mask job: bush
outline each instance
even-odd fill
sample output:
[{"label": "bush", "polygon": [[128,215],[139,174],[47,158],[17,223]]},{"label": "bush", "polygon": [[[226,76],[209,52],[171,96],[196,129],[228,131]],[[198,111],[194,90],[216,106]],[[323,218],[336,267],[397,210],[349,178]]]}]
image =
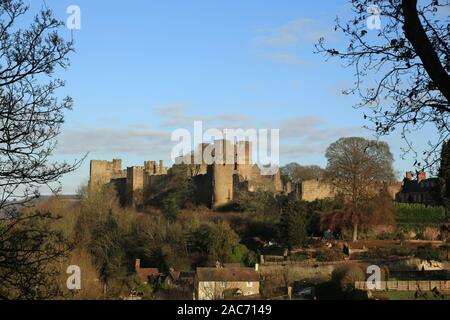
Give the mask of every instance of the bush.
[{"label": "bush", "polygon": [[355,282],[360,281],[365,281],[365,276],[363,270],[359,266],[352,264],[354,265],[349,265],[339,266],[334,269],[332,273],[332,282],[337,286],[344,292],[352,292],[355,288]]},{"label": "bush", "polygon": [[423,232],[423,239],[426,240],[432,240],[430,241],[436,240],[439,238],[440,234],[440,232],[438,228],[436,228],[426,227],[424,231]]},{"label": "bush", "polygon": [[180,207],[180,202],[176,194],[169,194],[161,203],[161,210],[166,219],[170,221],[175,221],[180,212],[181,208]]},{"label": "bush", "polygon": [[246,266],[251,267],[255,265],[257,261],[257,257],[255,253],[247,248],[246,246],[242,244],[237,244],[232,250],[232,255],[231,253],[230,261],[237,263],[240,263]]},{"label": "bush", "polygon": [[279,205],[278,200],[273,193],[264,191],[250,192],[242,188],[239,188],[234,202],[231,207],[225,208],[223,209],[231,209],[234,211],[239,211],[253,213],[257,213],[267,215],[271,215],[279,213]]},{"label": "bush", "polygon": [[412,256],[414,252],[413,248],[407,247],[394,247],[392,248],[375,248],[371,249],[367,252],[361,254],[359,258],[372,259],[381,259],[391,257],[391,256],[404,257]]},{"label": "bush", "polygon": [[432,246],[433,245],[425,245],[427,246],[423,246],[419,247],[416,253],[416,257],[421,259],[424,260],[430,260],[443,261],[447,260],[447,254],[448,248],[446,247],[441,247],[437,248]]},{"label": "bush", "polygon": [[316,251],[313,255],[314,258],[319,261],[324,262],[338,261],[342,260],[343,254],[341,250],[335,249],[332,249],[328,250],[324,250]]}]

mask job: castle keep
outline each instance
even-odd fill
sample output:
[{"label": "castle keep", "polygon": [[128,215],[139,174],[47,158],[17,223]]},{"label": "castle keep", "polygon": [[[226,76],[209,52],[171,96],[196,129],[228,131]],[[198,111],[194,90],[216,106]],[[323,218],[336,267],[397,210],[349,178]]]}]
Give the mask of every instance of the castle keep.
[{"label": "castle keep", "polygon": [[[263,175],[260,167],[252,162],[252,143],[247,141],[240,141],[233,143],[227,140],[218,140],[211,144],[200,144],[196,150],[189,154],[177,158],[172,168],[165,167],[163,161],[145,161],[144,166],[122,168],[122,161],[115,158],[112,162],[106,161],[92,160],[90,164],[90,173],[89,188],[97,188],[111,183],[115,186],[123,203],[129,205],[141,205],[148,202],[145,200],[151,198],[151,190],[162,190],[169,181],[177,166],[188,165],[188,173],[192,176],[197,188],[198,198],[200,202],[210,207],[218,207],[226,205],[233,201],[236,192],[243,188],[249,192],[266,191],[276,194],[283,194],[307,201],[332,197],[333,193],[331,187],[316,180],[307,181],[294,185],[289,182],[283,182],[278,169],[273,175]],[[213,162],[203,158],[204,154],[211,154]]]}]

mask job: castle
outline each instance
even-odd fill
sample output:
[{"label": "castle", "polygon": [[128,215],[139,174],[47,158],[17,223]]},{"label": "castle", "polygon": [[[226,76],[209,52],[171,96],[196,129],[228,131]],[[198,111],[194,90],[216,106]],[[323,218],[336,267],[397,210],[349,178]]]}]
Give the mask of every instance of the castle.
[{"label": "castle", "polygon": [[[197,149],[189,154],[177,158],[172,168],[165,167],[163,161],[145,161],[144,166],[122,169],[122,161],[116,158],[111,162],[107,161],[91,160],[90,165],[90,173],[89,188],[95,188],[110,184],[115,186],[123,204],[138,206],[148,203],[147,199],[151,198],[152,190],[162,190],[168,183],[175,170],[179,166],[187,165],[190,170],[188,171],[196,185],[196,195],[198,202],[213,208],[221,207],[231,203],[235,197],[235,193],[244,188],[250,192],[265,191],[291,196],[296,199],[310,201],[331,197],[334,195],[332,188],[328,185],[315,180],[304,181],[295,185],[281,177],[279,170],[270,175],[262,174],[262,169],[252,161],[252,143],[248,141],[238,141],[234,143],[228,140],[217,140],[210,144],[204,143],[199,145]],[[203,156],[209,153],[215,160],[210,162]]]}]

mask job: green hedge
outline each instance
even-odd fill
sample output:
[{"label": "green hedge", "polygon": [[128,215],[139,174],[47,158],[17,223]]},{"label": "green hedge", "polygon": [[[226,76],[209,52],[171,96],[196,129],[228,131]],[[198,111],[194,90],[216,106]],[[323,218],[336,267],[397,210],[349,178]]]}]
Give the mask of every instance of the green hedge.
[{"label": "green hedge", "polygon": [[413,229],[415,230],[422,229],[426,227],[438,227],[442,225],[446,220],[446,213],[444,207],[434,206],[428,206],[421,204],[407,204],[399,203],[395,205],[396,211],[396,221],[399,226],[408,229]]}]

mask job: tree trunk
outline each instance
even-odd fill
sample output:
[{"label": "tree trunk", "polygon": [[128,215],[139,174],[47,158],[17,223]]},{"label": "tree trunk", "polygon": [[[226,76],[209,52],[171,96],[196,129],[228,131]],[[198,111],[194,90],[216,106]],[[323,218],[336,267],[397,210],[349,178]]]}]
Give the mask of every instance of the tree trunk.
[{"label": "tree trunk", "polygon": [[[433,82],[446,98],[450,102],[450,78],[441,63],[439,58],[430,41],[421,23],[417,10],[417,0],[402,0],[402,6],[404,18],[404,24],[405,36],[411,43],[423,63],[425,69]],[[449,111],[448,107],[444,107],[444,110]]]},{"label": "tree trunk", "polygon": [[358,224],[354,224],[353,231],[353,242],[356,242],[358,239]]},{"label": "tree trunk", "polygon": [[107,284],[108,283],[104,282],[103,287],[103,293],[105,297],[107,293]]}]

